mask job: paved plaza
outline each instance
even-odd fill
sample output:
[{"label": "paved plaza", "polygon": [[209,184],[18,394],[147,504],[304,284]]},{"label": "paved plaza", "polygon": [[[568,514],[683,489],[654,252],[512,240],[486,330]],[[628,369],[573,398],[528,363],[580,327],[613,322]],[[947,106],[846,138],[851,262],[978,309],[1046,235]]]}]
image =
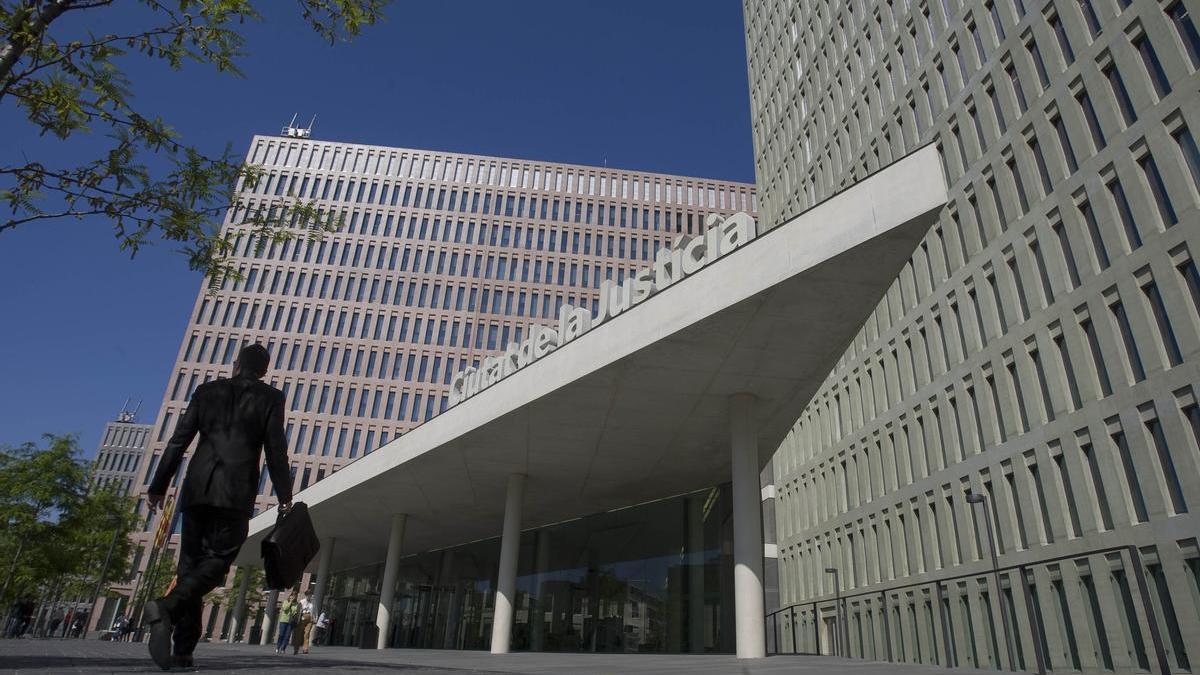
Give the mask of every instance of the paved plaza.
[{"label": "paved plaza", "polygon": [[[739,660],[731,655],[654,655],[630,654],[520,653],[497,656],[481,651],[466,651],[393,649],[378,651],[339,647],[318,648],[308,655],[275,655],[270,647],[202,643],[197,650],[197,672],[280,673],[299,670],[333,673],[419,673],[423,675],[478,674],[541,674],[562,673],[585,674],[672,673],[701,675],[797,673],[801,674],[844,673],[851,675],[907,675],[968,673],[986,675],[986,670],[957,670],[812,656],[775,656],[762,660]],[[0,640],[0,672],[25,674],[161,672],[148,659],[145,644],[71,640],[42,639]]]}]

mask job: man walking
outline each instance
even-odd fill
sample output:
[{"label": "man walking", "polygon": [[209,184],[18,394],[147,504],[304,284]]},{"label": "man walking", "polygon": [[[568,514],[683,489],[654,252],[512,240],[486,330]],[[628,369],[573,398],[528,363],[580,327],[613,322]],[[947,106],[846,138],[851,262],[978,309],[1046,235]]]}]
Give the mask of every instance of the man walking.
[{"label": "man walking", "polygon": [[200,438],[183,482],[178,502],[183,521],[175,587],[165,596],[146,604],[143,622],[150,631],[149,650],[154,662],[165,671],[173,666],[192,667],[194,649],[201,634],[203,596],[221,584],[247,535],[258,485],[261,453],[265,447],[266,463],[282,512],[290,507],[292,488],[284,427],[285,394],[261,381],[268,369],[270,358],[264,346],[255,343],[242,349],[234,364],[232,377],[203,384],[196,389],[167,446],[150,485],[148,499],[152,509],[162,504],[169,484],[179,468],[187,448],[198,433]]}]

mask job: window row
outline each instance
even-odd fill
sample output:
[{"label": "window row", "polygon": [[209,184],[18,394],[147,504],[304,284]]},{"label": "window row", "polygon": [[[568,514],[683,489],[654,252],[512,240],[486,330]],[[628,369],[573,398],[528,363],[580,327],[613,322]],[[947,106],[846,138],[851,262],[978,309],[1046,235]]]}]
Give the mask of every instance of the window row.
[{"label": "window row", "polygon": [[[245,234],[234,236],[233,256],[248,259],[274,259],[296,263],[321,264],[370,269],[409,270],[421,271],[421,256],[439,252],[441,256],[436,273],[468,276],[492,276],[498,257],[504,261],[542,257],[523,253],[477,249],[468,243],[462,246],[426,246],[326,237],[316,241],[294,239],[286,241],[264,241]],[[620,257],[634,261],[649,261],[660,247],[670,243],[670,238],[629,235],[599,234],[563,231],[561,239],[553,228],[548,234],[545,228],[527,228],[524,243],[527,251],[543,251],[602,256],[616,263]],[[488,259],[486,275],[481,263],[469,264],[472,257]],[[510,226],[503,226],[503,245],[509,245]],[[439,221],[434,219],[433,241],[438,241]],[[522,226],[516,226],[517,245],[521,244]],[[433,271],[433,262],[426,259],[423,271]],[[421,223],[420,239],[424,239],[427,220]],[[444,239],[446,244],[459,244],[456,234],[454,239]],[[467,233],[474,231],[474,223],[467,223]],[[449,234],[451,223],[447,220],[445,234]],[[461,231],[463,224],[460,220],[457,230]],[[461,256],[463,260],[461,267],[457,264]],[[480,226],[481,235],[487,226]]]},{"label": "window row", "polygon": [[[471,306],[474,298],[479,297],[478,312],[492,311],[507,318],[490,322],[488,317],[465,318],[461,315],[408,317],[395,314],[337,307],[314,307],[279,304],[269,301],[230,299],[202,300],[193,325],[223,328],[243,328],[333,338],[338,337],[405,342],[467,348],[504,349],[510,340],[519,341],[523,322],[514,317],[555,320],[564,304],[596,311],[598,298],[551,293],[482,289],[448,286],[441,309],[449,309],[451,291],[457,291],[454,307]],[[221,362],[229,362],[227,353]],[[216,355],[208,357],[215,363]]]},{"label": "window row", "polygon": [[502,159],[438,156],[397,149],[339,145],[323,143],[287,141],[280,139],[259,139],[249,153],[248,162],[253,165],[324,170],[404,178],[562,192],[623,199],[631,199],[716,208],[727,208],[745,210],[746,195],[753,192],[749,186],[734,187],[682,178],[635,176],[568,167],[539,167]]},{"label": "window row", "polygon": [[[460,277],[520,283],[517,287],[548,294],[557,288],[598,288],[602,282],[615,280],[618,284],[634,272],[634,266],[623,267],[610,264],[593,264],[466,252],[462,253],[433,249],[407,249],[400,256],[400,271],[429,276],[422,278],[399,278],[381,275],[312,271],[238,264],[239,279],[225,282],[221,290],[331,300],[379,303],[417,307],[445,305],[446,310],[454,303],[456,309],[463,309],[457,301],[431,299],[431,292],[442,298],[441,289],[456,286],[448,277]],[[533,284],[547,285],[550,289],[537,289]],[[468,288],[459,282],[458,287]]]},{"label": "window row", "polygon": [[[270,173],[247,189],[244,194],[294,198],[306,201],[335,202],[409,208],[613,226],[650,228],[650,213],[653,213],[653,228],[679,228],[685,216],[685,211],[630,205],[626,202],[606,203],[576,198],[563,199],[547,196],[450,188],[434,185],[393,183],[350,177]],[[689,204],[685,206],[747,211],[746,191],[737,195],[730,193],[727,201],[723,190],[712,204]],[[686,216],[690,221],[693,214],[689,211]]]},{"label": "window row", "polygon": [[144,425],[109,425],[101,442],[101,447],[123,447],[140,448],[145,447],[149,432]]},{"label": "window row", "polygon": [[140,451],[135,453],[125,452],[119,452],[103,451],[96,461],[93,470],[96,471],[112,471],[124,473],[136,471],[139,462],[142,454]]}]

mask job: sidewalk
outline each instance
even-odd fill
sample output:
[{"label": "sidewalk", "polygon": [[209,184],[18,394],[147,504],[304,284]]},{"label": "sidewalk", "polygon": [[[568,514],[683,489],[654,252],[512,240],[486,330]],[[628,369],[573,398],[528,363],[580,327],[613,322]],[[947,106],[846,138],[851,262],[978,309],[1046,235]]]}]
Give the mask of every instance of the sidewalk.
[{"label": "sidewalk", "polygon": [[[726,675],[732,673],[758,674],[793,673],[814,675],[839,672],[855,675],[937,675],[964,674],[985,675],[987,671],[953,669],[851,660],[828,657],[778,656],[754,661],[740,661],[731,655],[704,655],[524,653],[496,656],[480,651],[390,649],[380,651],[338,647],[316,648],[311,655],[275,655],[270,647],[201,643],[196,652],[197,669],[202,673],[258,673],[278,675],[288,671],[323,671],[327,673],[418,673],[422,675],[459,675],[467,673],[485,675],[524,673],[529,674],[569,673],[582,675],[635,674]],[[0,640],[0,672],[25,674],[162,672],[149,661],[145,644],[100,642],[95,640]]]}]

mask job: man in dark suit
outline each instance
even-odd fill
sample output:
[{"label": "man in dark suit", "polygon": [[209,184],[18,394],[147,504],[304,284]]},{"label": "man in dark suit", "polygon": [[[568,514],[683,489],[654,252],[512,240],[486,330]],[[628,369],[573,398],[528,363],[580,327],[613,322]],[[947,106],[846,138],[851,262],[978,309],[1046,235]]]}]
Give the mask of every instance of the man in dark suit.
[{"label": "man in dark suit", "polygon": [[199,441],[188,467],[177,501],[183,522],[175,587],[164,597],[147,603],[143,619],[150,630],[149,651],[156,664],[166,671],[173,666],[191,667],[192,654],[201,634],[203,596],[221,584],[247,535],[259,482],[261,453],[265,447],[266,463],[282,512],[291,507],[292,487],[284,428],[285,394],[261,381],[269,366],[270,356],[260,343],[243,348],[234,364],[233,377],[203,384],[196,389],[167,446],[149,487],[148,498],[152,509],[162,504],[169,484],[179,468],[185,451],[199,433]]}]

